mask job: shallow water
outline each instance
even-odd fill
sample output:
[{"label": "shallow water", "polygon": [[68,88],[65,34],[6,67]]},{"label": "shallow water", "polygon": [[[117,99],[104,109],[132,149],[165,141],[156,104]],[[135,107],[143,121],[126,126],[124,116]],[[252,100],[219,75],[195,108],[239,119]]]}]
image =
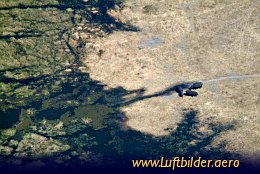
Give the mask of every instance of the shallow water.
[{"label": "shallow water", "polygon": [[162,39],[155,37],[150,37],[152,38],[147,38],[141,41],[141,43],[139,47],[140,48],[154,48],[160,46],[164,44],[164,41]]}]

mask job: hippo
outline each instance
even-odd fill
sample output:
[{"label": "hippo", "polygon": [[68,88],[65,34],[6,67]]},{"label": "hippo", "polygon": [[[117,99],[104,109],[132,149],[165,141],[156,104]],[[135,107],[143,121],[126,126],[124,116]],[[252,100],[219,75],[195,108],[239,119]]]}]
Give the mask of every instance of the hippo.
[{"label": "hippo", "polygon": [[[194,97],[198,95],[199,94],[195,91],[192,91],[200,88],[204,85],[203,84],[202,82],[191,82],[193,83],[189,83],[181,84],[177,86],[176,86],[175,90],[178,94],[181,97],[185,96],[183,95]],[[184,94],[184,90],[186,90],[185,92]]]}]

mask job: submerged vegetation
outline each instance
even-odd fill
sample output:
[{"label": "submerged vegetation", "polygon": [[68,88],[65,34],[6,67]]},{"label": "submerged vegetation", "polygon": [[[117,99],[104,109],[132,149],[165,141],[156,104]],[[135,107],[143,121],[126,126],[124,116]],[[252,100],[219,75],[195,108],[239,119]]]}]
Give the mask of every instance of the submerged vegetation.
[{"label": "submerged vegetation", "polygon": [[[91,45],[91,40],[96,37],[101,37],[116,30],[139,31],[134,26],[122,23],[107,14],[107,9],[123,7],[121,1],[90,0],[86,1],[82,0],[42,0],[38,1],[26,0],[20,1],[8,0],[0,2],[0,90],[0,165],[16,165],[20,166],[28,163],[34,165],[33,160],[38,159],[51,166],[62,165],[69,167],[76,165],[86,166],[106,161],[110,159],[119,161],[126,165],[130,165],[129,160],[139,158],[157,158],[162,156],[169,157],[176,155],[188,156],[193,155],[197,156],[206,154],[209,159],[211,155],[215,157],[226,158],[229,154],[221,151],[223,147],[211,147],[210,144],[214,137],[218,135],[224,130],[233,129],[232,125],[207,125],[212,131],[207,133],[198,131],[200,126],[205,126],[197,120],[197,112],[191,109],[184,112],[184,119],[170,136],[162,137],[155,137],[130,129],[126,130],[122,128],[126,119],[120,109],[122,101],[126,105],[148,97],[143,96],[144,89],[128,91],[121,87],[115,88],[110,88],[90,78],[87,73],[83,73],[80,69],[85,68],[80,61],[82,55],[87,54],[87,45]],[[124,101],[125,96],[134,94],[135,98],[129,101]],[[164,95],[168,91],[149,96],[154,97]]]}]

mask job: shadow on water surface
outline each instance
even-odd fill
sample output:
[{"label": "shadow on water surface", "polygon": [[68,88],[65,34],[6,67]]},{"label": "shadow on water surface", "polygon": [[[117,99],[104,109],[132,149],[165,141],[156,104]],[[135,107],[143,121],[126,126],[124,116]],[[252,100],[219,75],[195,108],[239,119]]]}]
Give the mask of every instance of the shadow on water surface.
[{"label": "shadow on water surface", "polygon": [[9,109],[4,111],[0,110],[0,129],[5,129],[13,126],[13,124],[19,121],[20,109]]}]

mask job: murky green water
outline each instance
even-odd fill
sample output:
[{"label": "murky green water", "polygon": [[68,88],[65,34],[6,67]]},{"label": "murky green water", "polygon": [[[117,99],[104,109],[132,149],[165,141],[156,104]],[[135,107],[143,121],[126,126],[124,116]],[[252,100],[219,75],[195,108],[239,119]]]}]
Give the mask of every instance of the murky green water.
[{"label": "murky green water", "polygon": [[[107,15],[106,10],[113,7],[118,3],[114,1],[89,1],[85,4],[82,0],[72,1],[62,0],[36,1],[24,1],[22,5],[14,1],[5,1],[0,2],[0,16],[1,24],[0,29],[1,33],[0,38],[0,105],[0,166],[10,165],[20,166],[29,165],[68,166],[66,167],[97,165],[115,165],[115,161],[125,165],[131,165],[130,159],[158,158],[162,156],[169,157],[178,155],[185,156],[195,156],[204,155],[208,158],[212,156],[222,158],[230,154],[221,152],[222,147],[210,147],[211,140],[223,130],[233,129],[231,125],[209,125],[214,133],[207,135],[196,131],[200,125],[197,119],[197,112],[191,109],[183,112],[184,118],[175,131],[168,136],[155,137],[130,129],[126,130],[122,128],[127,120],[120,107],[128,105],[137,101],[152,97],[157,97],[166,93],[164,92],[145,97],[142,89],[134,91],[128,91],[120,87],[116,88],[109,88],[90,78],[88,74],[79,71],[81,55],[85,54],[82,50],[87,43],[80,38],[74,38],[76,28],[99,28],[102,34],[108,34],[116,30],[139,31],[135,27],[117,22],[111,17]],[[125,96],[136,94],[129,102],[124,100]],[[86,29],[82,29],[82,32],[88,33]],[[94,37],[96,33],[91,33]]]}]

